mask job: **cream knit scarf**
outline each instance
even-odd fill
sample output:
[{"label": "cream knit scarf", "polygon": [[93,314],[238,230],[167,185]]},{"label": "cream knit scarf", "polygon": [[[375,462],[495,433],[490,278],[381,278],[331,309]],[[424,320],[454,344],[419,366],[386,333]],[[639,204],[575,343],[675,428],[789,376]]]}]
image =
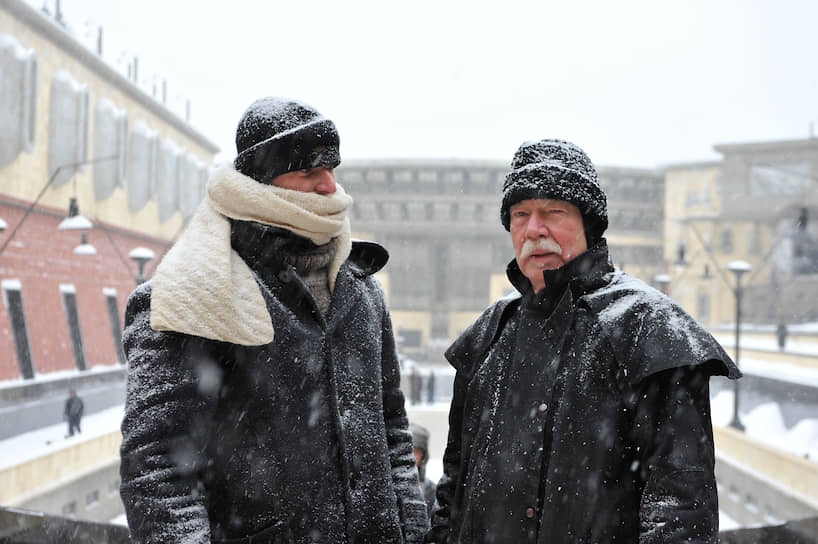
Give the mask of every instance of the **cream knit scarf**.
[{"label": "cream knit scarf", "polygon": [[353,201],[340,186],[333,195],[325,195],[296,191],[259,183],[235,170],[231,163],[216,168],[208,180],[206,195],[183,234],[160,263],[152,279],[151,327],[156,330],[173,331],[241,345],[264,345],[272,342],[274,334],[271,319],[259,287],[249,267],[230,246],[231,227],[228,218],[253,221],[288,230],[321,246],[338,237],[336,254],[329,266],[329,289],[333,291],[337,273],[351,250],[350,227],[346,214]]}]

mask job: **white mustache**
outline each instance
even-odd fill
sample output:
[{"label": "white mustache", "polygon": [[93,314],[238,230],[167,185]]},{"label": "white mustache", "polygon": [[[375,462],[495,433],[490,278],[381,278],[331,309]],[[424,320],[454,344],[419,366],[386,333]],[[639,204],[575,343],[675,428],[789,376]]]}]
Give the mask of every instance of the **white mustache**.
[{"label": "white mustache", "polygon": [[562,256],[562,249],[560,245],[551,238],[539,238],[535,241],[528,239],[525,241],[521,249],[520,258],[526,258],[535,253],[546,251]]}]

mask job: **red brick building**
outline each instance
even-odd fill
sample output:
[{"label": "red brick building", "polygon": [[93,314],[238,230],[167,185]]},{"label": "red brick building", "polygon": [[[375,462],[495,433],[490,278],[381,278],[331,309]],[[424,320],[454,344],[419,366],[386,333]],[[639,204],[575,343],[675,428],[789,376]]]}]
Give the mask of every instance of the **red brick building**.
[{"label": "red brick building", "polygon": [[[58,371],[83,371],[121,363],[120,334],[125,303],[139,276],[138,264],[128,256],[134,248],[144,247],[157,256],[143,267],[147,278],[202,199],[209,165],[218,148],[183,119],[107,63],[99,54],[86,48],[63,26],[21,0],[0,3],[0,65],[2,96],[0,103],[0,278],[3,300],[0,306],[0,381],[29,379]],[[85,233],[96,254],[75,255],[82,233],[57,229],[73,198],[94,227]]]}]

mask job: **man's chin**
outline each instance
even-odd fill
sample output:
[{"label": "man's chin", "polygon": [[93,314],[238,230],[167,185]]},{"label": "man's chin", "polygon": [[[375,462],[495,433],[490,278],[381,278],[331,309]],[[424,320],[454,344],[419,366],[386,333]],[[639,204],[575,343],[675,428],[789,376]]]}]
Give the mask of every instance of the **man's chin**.
[{"label": "man's chin", "polygon": [[535,257],[534,255],[528,259],[530,267],[541,270],[550,270],[558,268],[564,264],[560,256],[556,254],[550,254],[548,255]]}]

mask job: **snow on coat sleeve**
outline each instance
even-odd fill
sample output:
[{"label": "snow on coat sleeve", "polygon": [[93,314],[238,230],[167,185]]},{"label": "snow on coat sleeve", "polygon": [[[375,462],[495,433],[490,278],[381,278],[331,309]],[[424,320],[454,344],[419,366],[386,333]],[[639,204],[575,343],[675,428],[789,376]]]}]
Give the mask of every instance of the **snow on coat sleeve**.
[{"label": "snow on coat sleeve", "polygon": [[427,507],[419,483],[411,436],[408,425],[404,396],[400,388],[400,371],[389,312],[384,309],[382,327],[383,410],[392,476],[392,480],[396,495],[404,540],[407,544],[412,543],[421,543],[428,528],[428,520]]},{"label": "snow on coat sleeve", "polygon": [[[210,542],[210,526],[197,473],[202,468],[200,454],[216,402],[216,392],[212,386],[212,380],[202,379],[202,369],[215,363],[208,358],[199,339],[176,333],[155,331],[150,328],[150,284],[144,284],[131,295],[126,309],[123,345],[129,365],[125,414],[122,424],[121,468],[121,495],[127,515],[132,541],[136,543],[193,544]],[[211,387],[202,387],[209,382]]]},{"label": "snow on coat sleeve", "polygon": [[635,395],[636,401],[633,438],[641,453],[639,470],[644,486],[639,510],[640,528],[639,544],[682,543],[718,543],[718,502],[714,469],[715,460],[709,401],[709,373],[701,367],[666,370],[652,376],[645,381]]}]

